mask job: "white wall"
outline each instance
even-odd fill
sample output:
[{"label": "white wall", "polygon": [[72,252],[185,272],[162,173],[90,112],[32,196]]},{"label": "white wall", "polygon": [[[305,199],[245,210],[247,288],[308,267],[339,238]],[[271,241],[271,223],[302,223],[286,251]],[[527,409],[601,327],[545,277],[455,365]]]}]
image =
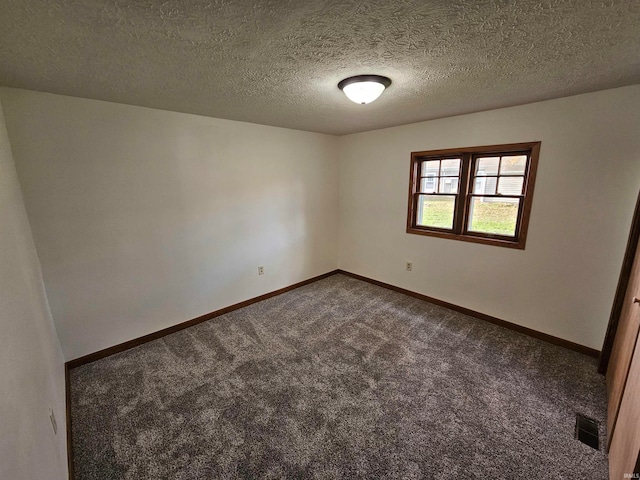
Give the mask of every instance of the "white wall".
[{"label": "white wall", "polygon": [[[66,457],[64,374],[63,358],[44,290],[40,268],[17,177],[1,105],[0,107],[0,386],[0,478],[14,480],[63,479],[67,476]],[[53,408],[59,431],[55,436],[49,418],[49,408]]]},{"label": "white wall", "polygon": [[[640,85],[515,107],[340,137],[340,241],[339,264],[340,268],[443,300],[596,349],[601,348],[613,299],[635,202],[640,184]],[[410,152],[437,149],[533,141],[542,142],[527,243],[524,251],[405,233]],[[404,271],[405,261],[413,261],[413,272]]]},{"label": "white wall", "polygon": [[[3,88],[0,92],[18,171],[49,298],[65,357],[69,360],[181,322],[337,268],[338,211],[337,178],[337,139],[331,136],[49,94]],[[257,266],[265,266],[265,276],[257,276]]]},{"label": "white wall", "polygon": [[[594,348],[601,348],[640,179],[639,156],[640,85],[607,91],[347,136],[341,138],[197,116],[5,88],[0,91],[16,163],[52,309],[67,361],[339,267]],[[543,141],[526,251],[405,234],[405,225],[410,151],[528,141]],[[404,262],[414,261],[414,272],[404,272]],[[256,266],[265,265],[266,275],[257,277]]]}]

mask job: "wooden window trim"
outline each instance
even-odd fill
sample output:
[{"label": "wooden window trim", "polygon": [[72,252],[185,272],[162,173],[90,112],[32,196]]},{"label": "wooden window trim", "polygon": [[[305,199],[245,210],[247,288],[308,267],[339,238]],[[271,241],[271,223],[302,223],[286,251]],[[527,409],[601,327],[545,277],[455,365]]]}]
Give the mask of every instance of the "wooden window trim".
[{"label": "wooden window trim", "polygon": [[[411,153],[409,190],[406,233],[415,234],[518,249],[525,249],[529,220],[532,204],[541,142],[532,142],[425,151]],[[472,195],[473,169],[478,156],[485,156],[493,154],[501,155],[520,152],[529,154],[529,158],[524,175],[523,195],[501,195],[505,197],[517,197],[522,198],[517,217],[515,237],[509,237],[468,231],[467,219]],[[421,162],[430,157],[436,157],[440,158],[449,157],[461,158],[459,185],[454,208],[454,222],[453,229],[442,229],[417,225],[416,217],[420,180],[419,170]],[[509,175],[500,175],[498,170],[497,177]]]}]

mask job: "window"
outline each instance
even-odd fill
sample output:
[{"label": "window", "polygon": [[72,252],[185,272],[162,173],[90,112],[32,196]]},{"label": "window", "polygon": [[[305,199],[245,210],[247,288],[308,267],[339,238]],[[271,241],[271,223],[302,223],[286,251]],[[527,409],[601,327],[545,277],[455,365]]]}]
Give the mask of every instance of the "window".
[{"label": "window", "polygon": [[411,157],[411,174],[408,211],[407,233],[435,236],[515,248],[524,249],[529,215],[531,207],[540,142],[514,144],[420,152],[412,152]]}]

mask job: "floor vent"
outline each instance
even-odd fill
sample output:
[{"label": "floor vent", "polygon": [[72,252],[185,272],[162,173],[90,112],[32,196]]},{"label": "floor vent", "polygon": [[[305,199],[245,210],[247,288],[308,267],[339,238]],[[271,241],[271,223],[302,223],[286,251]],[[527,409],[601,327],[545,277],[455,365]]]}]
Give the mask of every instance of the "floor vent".
[{"label": "floor vent", "polygon": [[599,439],[598,424],[596,421],[581,414],[577,414],[576,417],[575,438],[585,444],[597,450],[599,449]]}]

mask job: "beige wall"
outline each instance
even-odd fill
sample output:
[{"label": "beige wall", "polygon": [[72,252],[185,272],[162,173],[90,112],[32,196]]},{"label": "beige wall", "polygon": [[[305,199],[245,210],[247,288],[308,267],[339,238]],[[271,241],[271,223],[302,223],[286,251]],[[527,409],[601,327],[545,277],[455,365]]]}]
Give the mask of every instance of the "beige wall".
[{"label": "beige wall", "polygon": [[[601,348],[640,182],[640,85],[623,88],[341,137],[340,142],[340,239],[339,268],[402,287],[597,349]],[[522,251],[405,233],[410,151],[534,141],[541,140],[542,144],[526,249]],[[413,272],[404,271],[406,261],[413,261]]]},{"label": "beige wall", "polygon": [[[40,268],[17,177],[2,110],[0,106],[0,376],[0,478],[15,480],[63,479],[67,476],[66,461],[64,374],[63,359],[44,290]],[[54,412],[59,428],[56,436],[49,419],[50,407]]]},{"label": "beige wall", "polygon": [[[4,88],[0,93],[52,310],[67,360],[125,341],[339,267],[594,348],[601,348],[640,179],[639,156],[640,85],[336,138],[329,136],[82,99]],[[529,141],[543,141],[526,251],[405,234],[405,225],[410,151]],[[414,263],[413,273],[403,270],[406,260]],[[257,265],[265,265],[266,275],[258,277]]]},{"label": "beige wall", "polygon": [[[337,172],[337,139],[331,136],[35,92],[1,88],[0,97],[5,107],[7,124],[51,306],[67,361],[335,269],[337,265]],[[258,265],[265,266],[265,275],[257,276]]]}]

